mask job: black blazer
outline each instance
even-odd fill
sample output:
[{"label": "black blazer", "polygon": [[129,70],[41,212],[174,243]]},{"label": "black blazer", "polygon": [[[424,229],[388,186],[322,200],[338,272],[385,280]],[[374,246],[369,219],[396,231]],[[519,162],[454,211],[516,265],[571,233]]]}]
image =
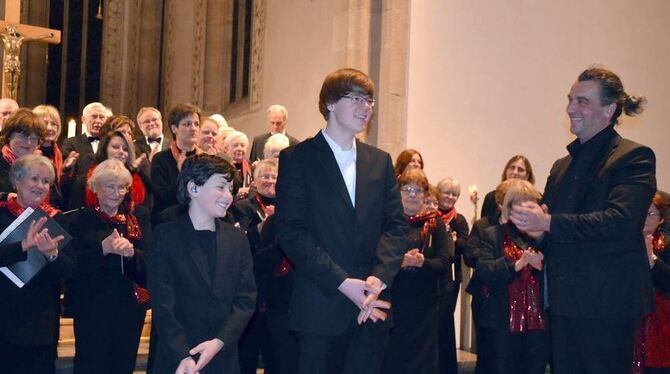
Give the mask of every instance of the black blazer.
[{"label": "black blazer", "polygon": [[66,158],[72,150],[79,153],[79,158],[73,167],[76,176],[86,175],[93,162],[93,157],[85,157],[88,155],[92,155],[94,154],[92,146],[90,143],[86,134],[81,134],[74,137],[68,138],[64,140],[61,146],[63,157]]},{"label": "black blazer", "polygon": [[177,195],[177,177],[179,173],[176,161],[172,154],[171,150],[167,149],[156,154],[151,164],[151,185],[153,190],[154,200],[154,207],[152,212],[154,219],[165,209],[178,204]]},{"label": "black blazer", "polygon": [[[262,160],[264,155],[263,155],[265,143],[273,134],[269,132],[254,137],[249,155],[249,159],[252,163],[258,160]],[[286,133],[285,134],[289,140],[289,145],[291,146],[299,143],[299,140]]]},{"label": "black blazer", "polygon": [[[497,215],[494,217],[485,217],[481,218],[474,223],[466,244],[463,257],[465,265],[476,270],[478,261],[481,256],[482,238],[484,231],[489,227],[499,224],[499,216]],[[473,273],[465,291],[469,293],[475,298],[480,300],[483,296],[483,285],[480,279],[477,278],[477,273]]]},{"label": "black blazer", "polygon": [[[151,148],[147,141],[146,137],[143,136],[134,140],[134,143],[137,157],[141,156],[141,154],[146,154],[147,160],[151,152]],[[162,135],[163,139],[160,151],[163,151],[171,148],[172,140]]]},{"label": "black blazer", "polygon": [[[55,261],[50,263],[22,288],[19,288],[5,276],[0,273],[0,293],[3,305],[0,309],[0,346],[7,344],[54,346],[57,340],[58,328],[60,287],[61,281],[69,277],[73,271],[74,263],[71,253],[71,247],[67,246],[60,252],[58,257]],[[6,245],[0,245],[0,266],[8,266],[26,260],[26,253],[22,251],[20,242]],[[0,232],[13,222],[15,218],[6,208],[0,208]],[[61,215],[57,215],[56,220],[67,229]]]},{"label": "black blazer", "polygon": [[244,232],[217,219],[216,225],[217,241],[216,272],[212,280],[207,259],[201,252],[193,225],[187,213],[172,221],[156,226],[153,237],[152,253],[149,264],[149,289],[152,296],[153,317],[160,339],[158,343],[154,373],[173,373],[182,359],[189,356],[188,351],[204,341],[219,337],[224,343],[224,347],[206,367],[203,373],[239,373],[237,346],[239,338],[255,309],[256,288],[254,282],[251,253]]},{"label": "black blazer", "polygon": [[296,276],[291,304],[291,327],[298,331],[326,334],[340,334],[358,313],[358,308],[336,289],[347,277],[365,279],[371,275],[376,276],[390,288],[399,269],[406,246],[407,228],[390,157],[387,153],[356,140],[356,208],[352,204],[334,154],[320,131],[315,137],[283,150],[280,155],[276,213],[278,221],[278,242],[296,266]]},{"label": "black blazer", "polygon": [[566,208],[557,204],[557,196],[563,183],[575,183],[565,177],[574,158],[570,155],[555,161],[548,178],[543,199],[552,214],[550,232],[543,243],[547,268],[549,299],[552,314],[585,318],[637,318],[652,310],[652,285],[642,230],[647,212],[656,189],[655,168],[655,156],[651,149],[620,137],[611,127],[596,135],[607,137],[590,176],[579,184],[583,187],[574,198],[571,211],[564,213]]},{"label": "black blazer", "polygon": [[[503,234],[505,229],[509,230],[511,238],[519,247],[525,249],[534,244],[534,240],[521,234],[513,225],[498,224],[487,228],[482,232],[481,243],[481,254],[473,277],[479,279],[487,290],[484,296],[481,310],[478,320],[478,324],[492,328],[501,329],[509,329],[509,295],[507,286],[518,274],[514,268],[514,262],[505,257],[503,243]],[[542,271],[531,269],[540,285],[540,308],[544,309],[543,304],[544,277]]]}]

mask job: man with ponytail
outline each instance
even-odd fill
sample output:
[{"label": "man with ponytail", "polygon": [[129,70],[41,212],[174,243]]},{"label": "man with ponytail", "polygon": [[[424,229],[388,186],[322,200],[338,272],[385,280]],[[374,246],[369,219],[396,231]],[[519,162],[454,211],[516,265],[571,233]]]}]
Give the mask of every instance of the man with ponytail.
[{"label": "man with ponytail", "polygon": [[653,309],[651,277],[641,230],[656,187],[654,153],[650,148],[622,138],[615,129],[622,113],[631,116],[641,113],[645,99],[628,95],[618,75],[601,67],[590,67],[579,75],[569,92],[567,110],[570,120],[570,131],[578,138],[567,146],[569,154],[554,163],[547,181],[542,206],[529,202],[512,210],[511,219],[519,229],[539,238],[545,255],[553,352],[552,373],[631,373],[636,327],[643,316]]}]

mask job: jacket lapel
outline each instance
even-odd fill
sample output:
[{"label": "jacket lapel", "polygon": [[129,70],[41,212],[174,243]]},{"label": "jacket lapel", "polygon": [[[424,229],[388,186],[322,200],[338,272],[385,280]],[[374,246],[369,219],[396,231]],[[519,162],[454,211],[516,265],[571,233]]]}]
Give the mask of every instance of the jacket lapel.
[{"label": "jacket lapel", "polygon": [[230,235],[227,235],[226,230],[222,227],[222,223],[217,218],[216,223],[216,264],[214,278],[213,276],[214,281],[212,289],[216,296],[222,296],[218,294],[226,288],[218,286],[224,283],[226,274],[221,270],[227,268],[227,265],[229,254],[226,250],[227,248],[231,248],[232,244],[230,241]]},{"label": "jacket lapel", "polygon": [[[355,200],[359,208],[366,200],[365,194],[368,189],[367,186],[372,175],[370,171],[372,165],[371,155],[366,148],[361,146],[359,141],[356,140],[357,144],[356,165],[356,181]],[[361,209],[357,209],[357,221],[361,222],[362,217],[358,215],[365,210]]]},{"label": "jacket lapel", "polygon": [[187,246],[191,258],[194,262],[196,267],[207,285],[211,288],[211,280],[207,260],[204,256],[203,252],[195,235],[195,230],[188,214],[188,213],[181,216],[182,224],[189,228],[186,240]]},{"label": "jacket lapel", "polygon": [[[330,147],[320,131],[314,138],[314,145],[318,150],[316,158],[317,163],[334,188],[345,202],[349,208],[353,210],[354,208],[352,203],[342,175],[334,155]],[[361,174],[358,168],[358,159],[357,162],[357,186],[358,184],[358,178]]]}]

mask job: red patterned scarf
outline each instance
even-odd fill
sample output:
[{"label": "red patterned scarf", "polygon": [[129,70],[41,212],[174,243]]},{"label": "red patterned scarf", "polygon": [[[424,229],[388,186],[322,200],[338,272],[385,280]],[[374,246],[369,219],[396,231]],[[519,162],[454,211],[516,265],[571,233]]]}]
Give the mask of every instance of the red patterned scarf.
[{"label": "red patterned scarf", "polygon": [[136,241],[142,238],[143,234],[136,217],[132,214],[133,210],[133,203],[130,201],[128,209],[123,209],[129,213],[118,213],[114,216],[110,216],[101,210],[100,206],[96,203],[93,209],[98,216],[105,222],[117,225],[126,225],[126,238],[132,241]]},{"label": "red patterned scarf", "polygon": [[[527,265],[523,269],[519,271],[516,277],[507,285],[509,297],[509,327],[511,332],[526,332],[536,330],[544,330],[545,326],[545,320],[544,313],[542,309],[542,299],[538,277],[534,274],[531,266]],[[509,260],[516,262],[522,256],[524,249],[519,247],[513,240],[510,233],[511,228],[507,225],[503,227],[503,238],[504,256]],[[526,250],[534,251],[535,249],[529,246]]]},{"label": "red patterned scarf", "polygon": [[1,150],[2,154],[2,156],[9,165],[11,166],[13,163],[18,157],[10,148],[9,145],[4,145]]},{"label": "red patterned scarf", "polygon": [[438,209],[438,213],[439,215],[447,226],[449,225],[453,218],[457,217],[457,212],[455,206],[448,211],[442,210],[443,209]]},{"label": "red patterned scarf", "polygon": [[424,223],[421,231],[421,237],[423,244],[421,251],[432,246],[432,234],[437,226],[437,221],[438,213],[434,211],[429,211],[431,212],[426,212],[417,214],[412,216],[406,216],[407,221],[409,224]]},{"label": "red patterned scarf", "polygon": [[[6,208],[13,215],[17,217],[23,213],[27,209],[19,204],[16,196],[12,196],[7,199],[9,200],[0,202],[0,208]],[[61,212],[61,211],[54,207],[49,204],[48,196],[38,207],[48,214],[50,217],[54,217],[56,215]]]},{"label": "red patterned scarf", "polygon": [[[130,196],[130,198],[135,206],[140,205],[144,202],[146,195],[146,186],[137,172],[131,172],[132,182],[126,197]],[[88,207],[93,207],[97,202],[97,195],[89,188],[88,183],[86,183],[84,195],[84,204]],[[89,180],[97,164],[88,169],[86,180]]]}]

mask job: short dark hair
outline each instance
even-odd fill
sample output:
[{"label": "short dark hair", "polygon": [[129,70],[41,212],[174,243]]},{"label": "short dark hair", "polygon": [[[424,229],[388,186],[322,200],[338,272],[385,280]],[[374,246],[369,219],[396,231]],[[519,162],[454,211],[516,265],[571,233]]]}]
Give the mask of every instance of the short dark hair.
[{"label": "short dark hair", "polygon": [[[200,120],[201,111],[200,108],[192,104],[188,103],[179,103],[172,108],[168,114],[167,120],[169,127],[174,126],[178,127],[180,121],[186,117],[192,114],[196,114]],[[173,140],[177,139],[176,138],[176,134],[173,133]]]},{"label": "short dark hair", "polygon": [[323,82],[319,97],[319,111],[327,121],[329,112],[327,106],[338,101],[345,95],[352,93],[358,93],[373,96],[375,91],[374,84],[370,78],[364,73],[358,70],[350,68],[343,68],[330,73],[326,77]]},{"label": "short dark hair", "polygon": [[177,179],[177,198],[180,203],[185,204],[190,203],[190,198],[187,186],[190,181],[199,186],[204,185],[211,176],[215,174],[222,174],[228,182],[232,183],[234,170],[233,166],[227,161],[219,156],[204,154],[201,154],[189,157],[184,162]]},{"label": "short dark hair", "polygon": [[413,149],[405,149],[397,156],[394,168],[394,170],[396,177],[400,176],[405,170],[407,166],[411,161],[412,158],[415,154],[419,155],[420,160],[421,164],[421,169],[423,169],[424,165],[423,157],[417,150]]},{"label": "short dark hair", "polygon": [[528,176],[527,179],[531,184],[535,184],[535,178],[532,167],[529,160],[525,156],[521,155],[516,155],[509,159],[504,168],[502,173],[501,182],[507,181],[507,170],[511,164],[519,160],[522,160],[526,169],[526,172]]},{"label": "short dark hair", "polygon": [[625,91],[621,80],[616,74],[609,70],[598,66],[592,66],[582,72],[578,77],[578,82],[593,81],[599,86],[601,104],[604,106],[616,103],[616,109],[610,120],[610,126],[618,123],[618,119],[623,112],[629,116],[634,116],[641,113],[644,109],[644,105],[647,101],[645,97],[641,97],[628,95]]},{"label": "short dark hair", "polygon": [[0,133],[0,145],[8,144],[10,136],[16,133],[21,133],[24,135],[29,136],[33,134],[39,136],[41,142],[44,138],[46,133],[46,125],[39,115],[35,114],[29,108],[20,108],[12,113],[8,119],[5,122]]}]

